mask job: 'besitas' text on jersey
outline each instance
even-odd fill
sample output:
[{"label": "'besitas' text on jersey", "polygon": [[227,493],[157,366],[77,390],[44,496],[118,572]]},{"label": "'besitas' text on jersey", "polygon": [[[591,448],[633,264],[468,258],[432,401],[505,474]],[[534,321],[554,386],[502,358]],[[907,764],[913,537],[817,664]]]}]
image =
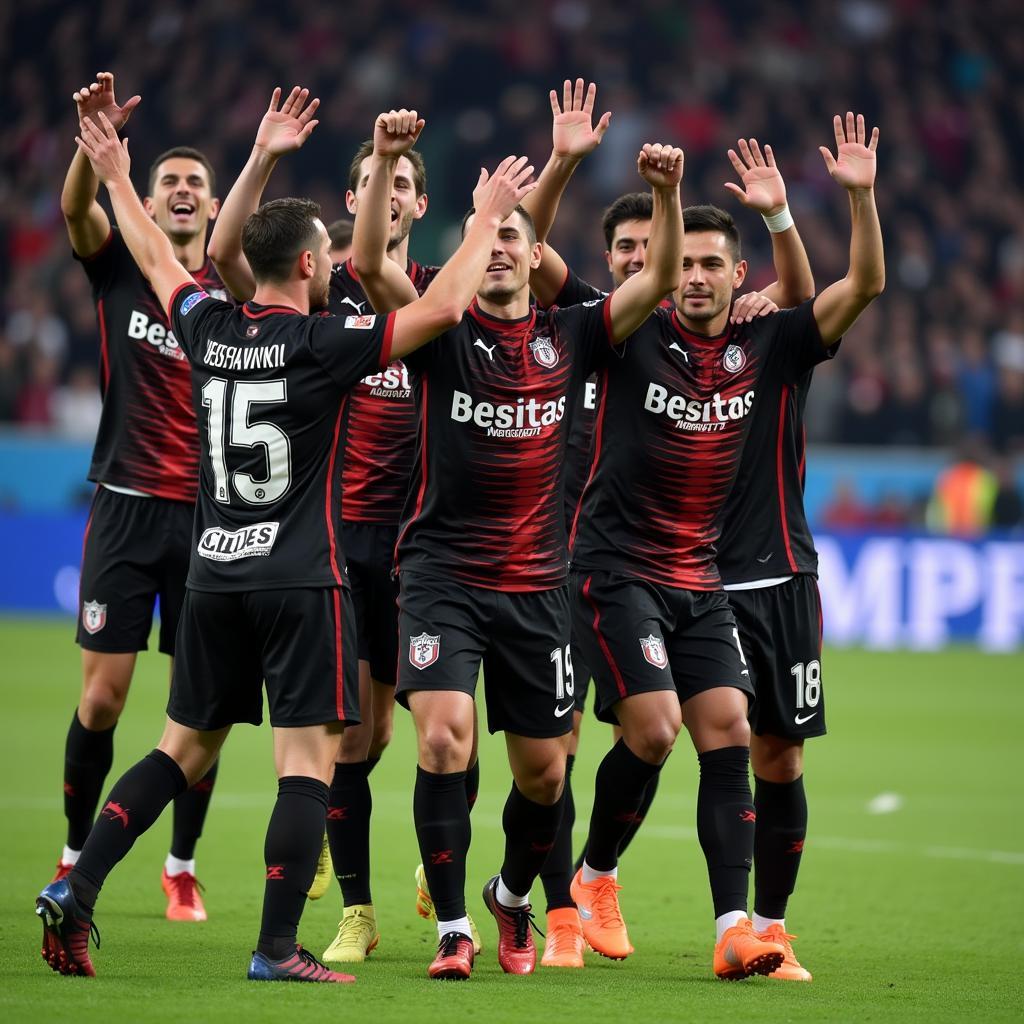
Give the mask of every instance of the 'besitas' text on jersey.
[{"label": "'besitas' text on jersey", "polygon": [[341,498],[337,472],[342,417],[348,390],[362,377],[389,364],[393,315],[336,317],[326,314],[305,316],[290,308],[249,303],[237,308],[208,296],[199,286],[185,284],[171,298],[169,313],[174,330],[192,365],[193,393],[201,440],[200,483],[188,586],[196,590],[228,591],[341,585],[345,580],[338,525]]}]

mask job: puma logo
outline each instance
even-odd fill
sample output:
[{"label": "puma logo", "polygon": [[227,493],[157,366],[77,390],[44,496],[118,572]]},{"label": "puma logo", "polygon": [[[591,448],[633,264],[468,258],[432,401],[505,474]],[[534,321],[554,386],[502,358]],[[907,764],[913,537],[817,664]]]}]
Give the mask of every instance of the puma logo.
[{"label": "puma logo", "polygon": [[676,342],[672,342],[669,346],[670,349],[679,352],[683,357],[685,362],[689,365],[689,360],[688,353],[681,347],[676,343]]},{"label": "puma logo", "polygon": [[362,308],[365,304],[365,302],[358,303],[346,296],[340,300],[339,305],[349,304],[354,308],[357,314],[362,315]]},{"label": "puma logo", "polygon": [[479,338],[474,341],[474,346],[483,349],[488,355],[489,359],[493,362],[493,351],[496,346],[496,343],[489,347]]}]

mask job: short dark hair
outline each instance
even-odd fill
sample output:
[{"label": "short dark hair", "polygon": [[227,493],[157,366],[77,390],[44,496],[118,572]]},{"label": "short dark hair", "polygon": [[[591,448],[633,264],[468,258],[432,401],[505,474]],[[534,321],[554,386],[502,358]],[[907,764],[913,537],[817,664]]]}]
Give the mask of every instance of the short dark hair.
[{"label": "short dark hair", "polygon": [[[373,138],[364,141],[357,150],[350,165],[348,178],[349,188],[353,193],[357,190],[360,180],[362,161],[373,154]],[[425,164],[422,154],[415,150],[409,150],[404,154],[409,160],[413,168],[413,182],[417,197],[426,193],[426,187],[427,181]]]},{"label": "short dark hair", "polygon": [[621,223],[632,220],[651,220],[653,216],[653,196],[648,192],[635,192],[622,195],[606,208],[602,217],[602,228],[606,242],[606,249],[611,250],[615,229]]},{"label": "short dark hair", "polygon": [[686,233],[721,232],[726,236],[735,264],[741,260],[741,244],[739,230],[732,216],[726,211],[710,204],[685,207],[683,211],[684,229]]},{"label": "short dark hair", "polygon": [[296,259],[305,250],[318,251],[320,243],[315,220],[320,218],[320,207],[315,201],[302,198],[284,198],[269,201],[248,217],[242,229],[242,249],[257,283],[267,281],[278,283],[286,281],[290,275]]},{"label": "short dark hair", "polygon": [[326,228],[330,241],[330,246],[332,250],[344,248],[351,245],[353,236],[353,221],[348,218],[340,218],[330,223]]},{"label": "short dark hair", "polygon": [[[513,212],[518,214],[524,222],[526,227],[526,233],[532,246],[537,240],[537,234],[535,224],[531,215],[523,206],[517,205]],[[470,207],[468,211],[463,216],[461,224],[461,236],[465,236],[466,228],[468,221],[476,212],[475,207]]]},{"label": "short dark hair", "polygon": [[159,155],[150,166],[148,180],[148,195],[152,195],[160,165],[167,160],[174,158],[182,158],[194,160],[202,165],[206,171],[208,178],[211,196],[216,196],[216,177],[212,165],[207,157],[201,152],[193,147],[183,146],[176,146]]}]

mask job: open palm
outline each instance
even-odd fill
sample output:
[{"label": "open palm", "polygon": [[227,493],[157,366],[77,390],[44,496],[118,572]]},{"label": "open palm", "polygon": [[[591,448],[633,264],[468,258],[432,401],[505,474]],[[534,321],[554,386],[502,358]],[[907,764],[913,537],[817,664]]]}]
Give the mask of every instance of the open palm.
[{"label": "open palm", "polygon": [[301,148],[319,122],[312,118],[320,102],[315,98],[307,103],[309,90],[295,86],[278,111],[281,94],[281,88],[275,88],[269,107],[262,120],[256,136],[255,145],[273,156],[278,156]]},{"label": "open palm", "polygon": [[725,187],[735,195],[742,204],[765,215],[783,208],[786,204],[786,189],[782,176],[778,169],[770,146],[765,146],[763,155],[756,139],[739,139],[738,150],[728,149],[729,160],[743,183],[743,188],[731,182],[725,183]]},{"label": "open palm", "polygon": [[553,117],[552,138],[554,152],[560,156],[580,158],[588,154],[599,145],[610,123],[610,111],[603,114],[595,128],[593,124],[593,112],[596,95],[596,85],[591,83],[584,93],[584,79],[577,79],[575,85],[568,79],[563,84],[563,100],[560,106],[556,91],[552,89],[549,95]]},{"label": "open palm", "polygon": [[879,134],[878,127],[873,128],[869,142],[866,137],[864,116],[847,112],[845,126],[841,115],[834,116],[834,129],[837,146],[837,154],[835,158],[827,147],[819,147],[831,178],[849,190],[873,188],[876,174],[876,150]]}]

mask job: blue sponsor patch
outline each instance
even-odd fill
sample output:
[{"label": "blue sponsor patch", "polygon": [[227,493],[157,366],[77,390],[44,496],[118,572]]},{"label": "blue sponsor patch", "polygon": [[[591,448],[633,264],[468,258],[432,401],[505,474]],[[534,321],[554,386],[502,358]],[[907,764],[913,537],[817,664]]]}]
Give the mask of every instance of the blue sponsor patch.
[{"label": "blue sponsor patch", "polygon": [[182,316],[186,316],[194,306],[204,299],[209,298],[209,294],[204,291],[200,291],[189,294],[182,302],[179,311]]}]

